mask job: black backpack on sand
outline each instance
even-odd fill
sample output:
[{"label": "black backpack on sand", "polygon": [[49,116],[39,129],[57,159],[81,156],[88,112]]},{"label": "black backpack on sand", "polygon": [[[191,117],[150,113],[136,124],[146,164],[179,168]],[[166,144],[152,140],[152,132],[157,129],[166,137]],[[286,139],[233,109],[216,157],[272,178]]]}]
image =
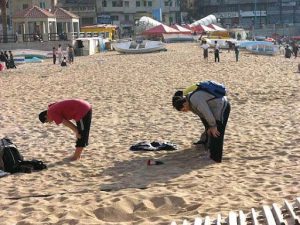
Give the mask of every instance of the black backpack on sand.
[{"label": "black backpack on sand", "polygon": [[20,162],[23,161],[23,157],[18,150],[16,145],[12,143],[10,139],[6,138],[2,138],[0,141],[0,149],[1,153],[0,154],[2,155],[3,169],[6,172],[13,173],[20,172],[19,165]]},{"label": "black backpack on sand", "polygon": [[0,169],[4,171],[4,172],[15,173],[19,172],[26,173],[30,173],[33,171],[37,171],[45,169],[47,169],[47,166],[41,161],[33,159],[34,160],[24,160],[23,157],[18,150],[16,146],[12,143],[10,139],[6,138],[2,138],[4,139],[0,139]]}]

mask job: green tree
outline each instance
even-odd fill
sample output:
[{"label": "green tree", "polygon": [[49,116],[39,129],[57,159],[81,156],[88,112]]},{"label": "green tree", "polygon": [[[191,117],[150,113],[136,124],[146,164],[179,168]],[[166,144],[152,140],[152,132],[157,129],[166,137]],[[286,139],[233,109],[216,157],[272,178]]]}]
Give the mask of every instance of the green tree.
[{"label": "green tree", "polygon": [[0,0],[0,4],[1,14],[2,20],[3,36],[3,42],[6,43],[7,41],[7,6],[8,0]]}]

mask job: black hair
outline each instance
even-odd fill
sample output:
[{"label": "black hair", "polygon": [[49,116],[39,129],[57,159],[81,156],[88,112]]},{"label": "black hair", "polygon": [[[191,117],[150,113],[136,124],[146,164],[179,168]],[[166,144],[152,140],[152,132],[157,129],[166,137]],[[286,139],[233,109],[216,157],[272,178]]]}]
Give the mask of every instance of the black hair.
[{"label": "black hair", "polygon": [[46,122],[47,110],[43,111],[39,114],[39,120],[43,123],[45,123]]},{"label": "black hair", "polygon": [[186,97],[182,96],[173,96],[172,100],[172,104],[175,109],[179,111],[181,111],[184,106],[184,104],[186,101]]}]

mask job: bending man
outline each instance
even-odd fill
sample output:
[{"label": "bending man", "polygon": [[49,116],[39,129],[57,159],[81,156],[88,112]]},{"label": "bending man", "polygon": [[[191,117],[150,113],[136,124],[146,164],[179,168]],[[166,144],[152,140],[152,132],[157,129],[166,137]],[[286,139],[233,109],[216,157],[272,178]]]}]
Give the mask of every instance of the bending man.
[{"label": "bending man", "polygon": [[199,116],[201,120],[205,127],[205,132],[201,136],[200,141],[195,144],[204,144],[208,149],[210,154],[210,158],[216,162],[221,162],[223,153],[223,146],[225,130],[230,111],[230,106],[229,102],[225,96],[218,98],[211,94],[203,90],[197,90],[192,92],[191,92],[185,96],[183,95],[184,93],[177,92],[173,97],[173,107],[179,111],[186,112],[190,111]]},{"label": "bending man", "polygon": [[[74,155],[71,157],[71,161],[80,159],[83,148],[88,145],[89,134],[91,122],[92,114],[92,109],[91,105],[87,102],[82,100],[76,99],[71,99],[69,100],[65,100],[53,103],[48,106],[48,110],[43,111],[39,115],[39,120],[43,123],[50,123],[54,121],[57,125],[62,124],[72,130],[77,138]],[[70,121],[71,120],[76,120],[76,125]]]}]

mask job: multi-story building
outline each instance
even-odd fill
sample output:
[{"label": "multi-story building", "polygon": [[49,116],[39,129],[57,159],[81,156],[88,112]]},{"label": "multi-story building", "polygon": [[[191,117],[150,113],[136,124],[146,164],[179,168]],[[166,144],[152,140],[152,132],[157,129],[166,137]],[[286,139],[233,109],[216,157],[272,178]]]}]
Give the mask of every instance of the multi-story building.
[{"label": "multi-story building", "polygon": [[98,19],[98,23],[102,23],[109,22],[113,23],[119,26],[122,30],[126,30],[130,32],[133,28],[136,22],[143,16],[153,17],[155,13],[155,15],[159,14],[162,16],[159,18],[154,18],[161,21],[166,24],[171,24],[180,22],[180,9],[179,0],[96,0]]},{"label": "multi-story building", "polygon": [[96,4],[96,0],[58,0],[58,6],[63,8],[79,16],[80,18],[80,22],[81,26],[96,24],[97,13]]},{"label": "multi-story building", "polygon": [[248,28],[262,28],[269,25],[288,26],[300,23],[300,0],[203,0],[199,2],[198,8],[199,10],[199,17],[203,17],[212,14],[216,15],[224,26],[232,27],[237,26],[242,26]]},{"label": "multi-story building", "polygon": [[11,0],[7,3],[9,3],[9,7],[13,14],[14,14],[18,11],[19,11],[30,8],[35,5],[41,8],[46,9],[50,9],[57,5],[57,0]]}]

